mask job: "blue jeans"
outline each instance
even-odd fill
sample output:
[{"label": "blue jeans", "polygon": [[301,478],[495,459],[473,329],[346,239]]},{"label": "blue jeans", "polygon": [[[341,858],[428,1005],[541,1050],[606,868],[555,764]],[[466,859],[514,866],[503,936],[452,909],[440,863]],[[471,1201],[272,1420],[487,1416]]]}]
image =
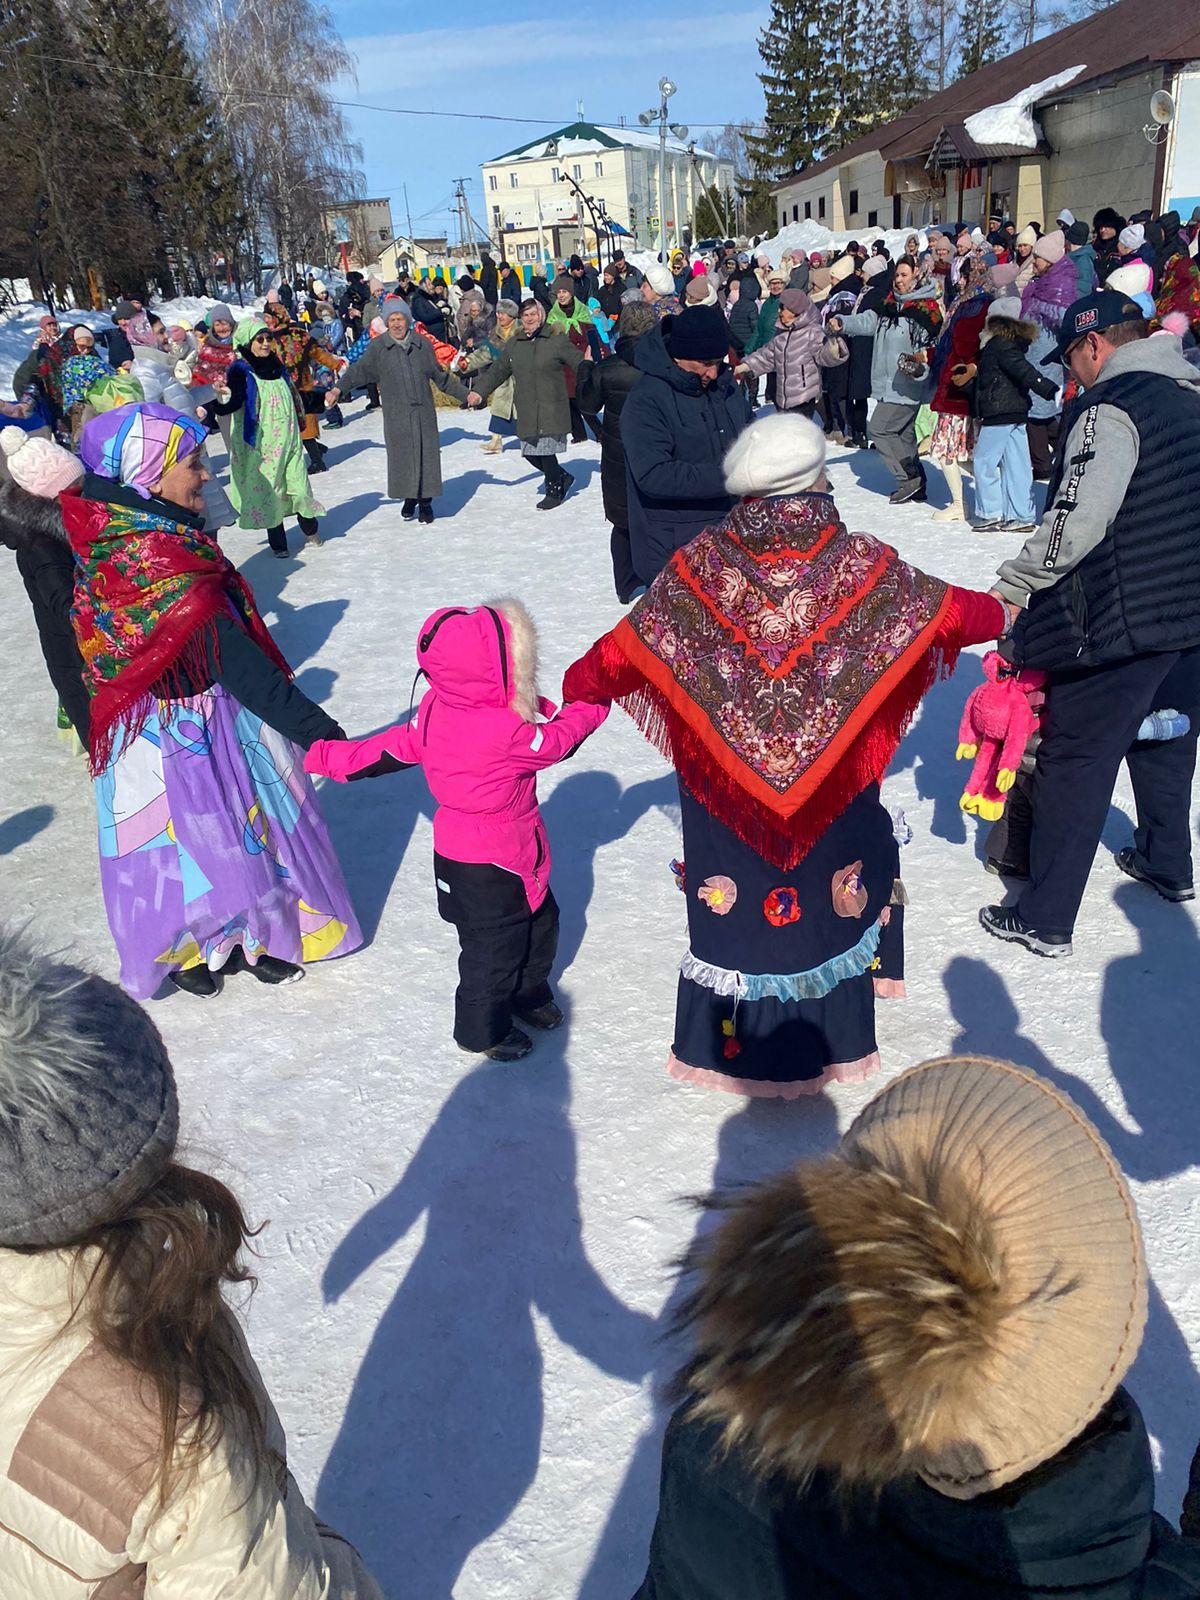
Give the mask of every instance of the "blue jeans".
[{"label": "blue jeans", "polygon": [[1032,471],[1028,442],[1024,423],[1016,424],[986,424],[980,427],[973,454],[975,486],[975,514],[981,520],[999,520],[1025,523],[1035,520]]}]

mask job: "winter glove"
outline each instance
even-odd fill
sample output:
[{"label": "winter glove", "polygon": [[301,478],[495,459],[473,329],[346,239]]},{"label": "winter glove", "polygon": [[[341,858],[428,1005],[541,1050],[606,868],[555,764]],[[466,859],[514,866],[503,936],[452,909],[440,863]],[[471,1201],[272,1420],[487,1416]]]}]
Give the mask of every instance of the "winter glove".
[{"label": "winter glove", "polygon": [[956,760],[972,760],[978,755],[978,748],[977,744],[959,743],[956,752]]},{"label": "winter glove", "polygon": [[351,743],[347,740],[317,739],[305,753],[304,766],[306,772],[325,776],[340,782],[348,782],[350,758],[354,752]]},{"label": "winter glove", "polygon": [[1016,774],[1013,770],[1001,768],[997,773],[995,781],[998,791],[1005,794],[1011,790],[1015,781]]}]

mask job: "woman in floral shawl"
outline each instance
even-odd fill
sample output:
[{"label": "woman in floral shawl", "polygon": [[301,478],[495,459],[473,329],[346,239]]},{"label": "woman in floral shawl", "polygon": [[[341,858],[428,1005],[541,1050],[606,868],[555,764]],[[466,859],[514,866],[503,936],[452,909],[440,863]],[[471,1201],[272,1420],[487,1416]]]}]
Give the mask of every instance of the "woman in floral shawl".
[{"label": "woman in floral shawl", "polygon": [[246,965],[261,982],[280,983],[304,976],[303,963],[353,950],[362,939],[301,755],[316,738],[342,737],[338,724],[296,688],[245,583],[204,528],[204,426],[162,404],[118,406],[83,427],[83,483],[59,497],[76,567],[72,618],[90,698],[90,761],[98,810],[101,884],[125,989],[139,1001],[151,997],[168,978],[188,993],[207,998],[218,993],[217,975]]},{"label": "woman in floral shawl", "polygon": [[687,897],[690,947],[682,963],[670,1071],[678,1079],[747,1095],[791,1097],[819,1091],[827,1081],[862,1078],[877,1067],[874,995],[902,995],[902,893],[893,820],[880,801],[880,781],[918,704],[940,672],[950,672],[962,646],[998,637],[1006,622],[1001,602],[922,574],[870,535],[847,533],[826,485],[823,433],[804,417],[777,414],[750,425],[731,448],[725,460],[727,489],[742,498],[725,520],[678,551],[641,601],[565,675],[566,700],[617,700],[678,770],[685,855],[677,874]]}]

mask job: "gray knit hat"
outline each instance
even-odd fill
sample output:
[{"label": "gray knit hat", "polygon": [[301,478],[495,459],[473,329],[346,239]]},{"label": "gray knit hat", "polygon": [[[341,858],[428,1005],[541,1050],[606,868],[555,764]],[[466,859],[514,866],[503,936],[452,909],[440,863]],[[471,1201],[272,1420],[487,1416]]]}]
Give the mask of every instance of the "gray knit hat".
[{"label": "gray knit hat", "polygon": [[514,319],[518,317],[520,308],[516,302],[509,298],[503,296],[497,300],[496,311],[502,313]]},{"label": "gray knit hat", "polygon": [[0,1247],[48,1248],[69,1244],[97,1225],[116,1217],[160,1176],[172,1159],[178,1135],[178,1102],[172,1069],[163,1040],[145,1010],[114,984],[38,952],[23,933],[0,927]]}]

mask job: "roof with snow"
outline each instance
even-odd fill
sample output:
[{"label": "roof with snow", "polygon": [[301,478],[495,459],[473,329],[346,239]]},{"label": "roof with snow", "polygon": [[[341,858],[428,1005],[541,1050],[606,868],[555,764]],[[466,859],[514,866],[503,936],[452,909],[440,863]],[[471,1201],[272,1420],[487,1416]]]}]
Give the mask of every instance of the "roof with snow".
[{"label": "roof with snow", "polygon": [[[1152,66],[1200,60],[1200,6],[1193,0],[1121,0],[953,83],[901,117],[879,127],[818,162],[796,172],[776,186],[776,192],[796,180],[821,175],[859,156],[876,153],[886,162],[927,154],[943,130],[960,125],[977,113],[1018,95],[1024,88],[1086,64],[1069,86],[1046,93],[1044,102],[1058,101],[1106,79],[1115,79]],[[987,157],[995,158],[1000,152],[987,147]]]},{"label": "roof with snow", "polygon": [[[487,161],[484,165],[524,159],[535,160],[549,159],[552,154],[563,157],[585,154],[608,148],[613,149],[623,147],[657,151],[659,146],[658,133],[649,129],[595,125],[580,121],[531,140],[525,144]],[[666,149],[677,154],[687,154],[690,147],[667,132]],[[717,159],[711,152],[697,147],[695,154],[701,158]],[[551,152],[548,147],[553,142],[557,143],[557,152]]]}]

